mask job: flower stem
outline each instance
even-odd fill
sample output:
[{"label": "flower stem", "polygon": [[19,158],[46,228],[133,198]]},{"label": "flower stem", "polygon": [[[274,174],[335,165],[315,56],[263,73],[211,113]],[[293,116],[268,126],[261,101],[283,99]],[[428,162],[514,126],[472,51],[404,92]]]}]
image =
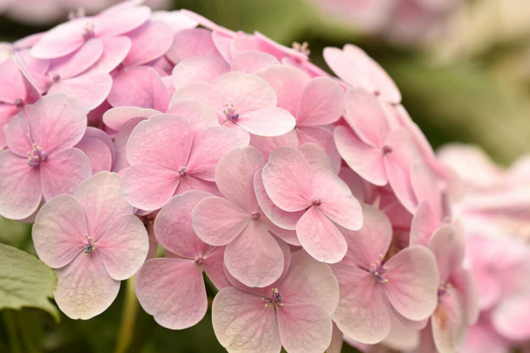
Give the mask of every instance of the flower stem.
[{"label": "flower stem", "polygon": [[9,344],[12,353],[23,353],[23,347],[17,332],[16,322],[13,311],[6,308],[3,312],[3,316],[5,325],[9,340]]},{"label": "flower stem", "polygon": [[133,338],[135,322],[138,309],[138,303],[135,292],[134,276],[127,280],[126,285],[125,299],[123,308],[121,321],[115,353],[125,353],[127,350]]}]

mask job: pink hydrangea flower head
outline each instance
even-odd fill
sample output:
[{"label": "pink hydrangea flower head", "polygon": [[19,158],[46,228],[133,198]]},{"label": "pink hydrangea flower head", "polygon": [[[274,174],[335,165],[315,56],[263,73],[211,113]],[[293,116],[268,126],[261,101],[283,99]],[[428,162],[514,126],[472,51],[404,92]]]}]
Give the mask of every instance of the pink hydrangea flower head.
[{"label": "pink hydrangea flower head", "polygon": [[321,353],[329,347],[331,341],[333,328],[331,317],[339,299],[339,290],[337,281],[326,264],[319,263],[303,251],[297,251],[292,254],[292,259],[287,273],[277,282],[264,288],[258,289],[245,288],[240,286],[224,288],[215,297],[212,308],[213,327],[219,342],[231,353],[247,352],[252,353],[280,353],[282,345],[288,353]]},{"label": "pink hydrangea flower head", "polygon": [[224,248],[211,246],[201,241],[194,232],[191,221],[191,213],[196,204],[213,195],[200,191],[188,191],[180,195],[173,197],[169,203],[161,209],[155,220],[154,230],[158,241],[165,249],[171,253],[164,258],[158,258],[147,261],[138,272],[135,283],[137,296],[142,306],[149,314],[153,315],[159,324],[169,329],[183,329],[197,324],[205,315],[208,305],[205,286],[202,273],[206,273],[219,289],[223,288],[229,285],[223,271],[223,260]]},{"label": "pink hydrangea flower head", "polygon": [[358,232],[344,231],[348,244],[348,253],[342,262],[332,265],[332,269],[340,284],[341,298],[337,310],[333,316],[334,321],[344,333],[359,342],[369,344],[381,342],[389,334],[391,326],[391,313],[393,312],[408,323],[417,322],[427,319],[434,311],[438,302],[439,275],[434,255],[430,250],[422,246],[413,246],[400,251],[388,260],[387,255],[392,239],[392,226],[383,212],[371,206],[363,206],[364,226]]},{"label": "pink hydrangea flower head", "polygon": [[[226,246],[225,257],[225,265],[229,273],[244,284],[251,287],[263,287],[277,281],[284,269],[284,259],[281,247],[275,239],[269,232],[274,232],[279,229],[272,224],[262,212],[257,201],[254,188],[254,176],[265,164],[265,160],[255,148],[248,146],[243,148],[236,148],[226,154],[219,162],[216,169],[215,178],[216,184],[224,198],[218,197],[210,197],[200,202],[193,211],[192,217],[194,229],[199,237],[206,243],[217,246]],[[222,210],[223,217],[218,216]]]},{"label": "pink hydrangea flower head", "polygon": [[[215,178],[215,167],[220,158],[231,149],[240,145],[240,141],[234,132],[222,126],[217,126],[206,129],[197,135],[193,134],[192,123],[177,114],[159,114],[139,123],[134,129],[127,143],[127,158],[131,166],[124,175],[122,185],[124,196],[133,206],[146,211],[152,211],[160,208],[166,204],[174,194],[190,190],[199,190],[215,192],[216,188],[213,182]],[[197,116],[191,116],[191,121]]]},{"label": "pink hydrangea flower head", "polygon": [[62,94],[55,94],[41,98],[32,108],[27,118],[20,113],[10,121],[6,133],[7,144],[9,149],[0,153],[0,214],[7,218],[18,219],[23,219],[29,216],[37,209],[42,199],[46,201],[59,194],[71,194],[81,183],[92,175],[90,162],[86,155],[77,148],[73,148],[82,138],[86,130],[87,118],[83,107],[74,99]]},{"label": "pink hydrangea flower head", "polygon": [[296,232],[299,240],[305,250],[317,260],[330,263],[340,262],[347,252],[347,244],[341,232],[334,223],[336,223],[350,230],[359,230],[363,224],[363,217],[360,204],[353,196],[348,186],[330,170],[320,167],[312,168],[301,152],[287,147],[282,147],[275,150],[270,156],[269,161],[263,169],[263,185],[268,195],[275,205],[284,211],[289,212],[306,211],[296,224]]},{"label": "pink hydrangea flower head", "polygon": [[374,95],[385,102],[392,103],[400,103],[401,99],[401,94],[395,83],[381,66],[371,58],[360,48],[350,44],[346,44],[342,50],[335,48],[327,48],[323,51],[326,62],[335,73],[349,85],[354,88],[362,88]]},{"label": "pink hydrangea flower head", "polygon": [[101,313],[109,307],[117,296],[121,281],[133,276],[145,259],[149,246],[146,231],[141,221],[133,214],[133,208],[121,197],[120,186],[121,179],[116,173],[101,172],[86,181],[71,195],[60,195],[55,197],[42,207],[37,216],[33,230],[33,238],[37,254],[48,265],[56,270],[58,282],[54,297],[61,310],[71,319],[89,319]]},{"label": "pink hydrangea flower head", "polygon": [[254,75],[250,75],[240,72],[229,72],[217,78],[209,84],[193,84],[176,91],[173,98],[174,102],[184,98],[198,101],[207,105],[215,111],[221,124],[237,132],[243,142],[248,144],[250,138],[249,133],[262,136],[276,136],[284,134],[292,130],[295,126],[296,121],[292,115],[284,109],[277,107],[277,95],[267,82]]}]

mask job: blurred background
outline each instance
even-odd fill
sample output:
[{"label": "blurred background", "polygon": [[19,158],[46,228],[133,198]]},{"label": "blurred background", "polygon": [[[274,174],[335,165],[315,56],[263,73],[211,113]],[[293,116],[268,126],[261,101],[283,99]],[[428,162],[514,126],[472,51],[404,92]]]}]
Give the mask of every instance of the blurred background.
[{"label": "blurred background", "polygon": [[[346,43],[353,43],[362,47],[388,71],[401,89],[404,105],[435,148],[449,142],[462,142],[480,145],[498,164],[507,165],[530,149],[530,1],[526,0],[175,0],[147,0],[147,4],[157,10],[188,9],[203,15],[227,28],[249,32],[258,31],[285,45],[307,42],[313,62],[328,70],[322,58],[322,48],[329,46],[341,47]],[[199,325],[185,331],[170,331],[160,326],[136,304],[130,281],[123,284],[118,300],[103,314],[89,321],[72,321],[63,315],[59,324],[47,313],[32,309],[17,311],[3,311],[0,323],[0,352],[21,353],[105,353],[109,352],[122,353],[209,353],[224,352],[214,337],[209,313]],[[67,19],[68,13],[82,7],[90,14],[98,12],[118,0],[0,0],[0,41],[13,41],[28,35],[46,30]],[[0,242],[34,253],[29,226],[1,219],[0,224]],[[355,352],[354,348],[345,347],[343,352]],[[118,342],[130,342],[127,348]],[[4,50],[0,42],[0,57]]]}]

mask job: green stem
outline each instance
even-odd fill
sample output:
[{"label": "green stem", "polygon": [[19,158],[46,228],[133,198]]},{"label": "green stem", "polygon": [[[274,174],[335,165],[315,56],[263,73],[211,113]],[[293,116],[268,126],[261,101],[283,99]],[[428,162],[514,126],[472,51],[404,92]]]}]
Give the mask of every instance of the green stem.
[{"label": "green stem", "polygon": [[133,338],[135,322],[138,309],[138,303],[135,292],[134,280],[134,276],[127,280],[126,285],[125,299],[123,308],[121,321],[117,344],[116,343],[115,353],[125,353],[130,345]]},{"label": "green stem", "polygon": [[18,334],[17,331],[15,316],[13,311],[6,308],[3,312],[3,316],[9,340],[9,344],[11,348],[11,352],[16,353],[23,353],[23,347]]}]

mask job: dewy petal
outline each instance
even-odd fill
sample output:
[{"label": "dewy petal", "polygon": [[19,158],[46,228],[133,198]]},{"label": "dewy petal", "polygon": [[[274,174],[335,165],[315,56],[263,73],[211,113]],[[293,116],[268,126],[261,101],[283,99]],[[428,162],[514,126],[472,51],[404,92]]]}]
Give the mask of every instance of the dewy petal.
[{"label": "dewy petal", "polygon": [[439,275],[434,254],[428,249],[421,246],[412,246],[401,251],[389,260],[386,264],[388,268],[388,272],[385,276],[388,281],[383,287],[390,302],[399,314],[410,320],[420,321],[430,316],[434,311],[438,302],[438,297],[437,293],[439,282]]},{"label": "dewy petal", "polygon": [[364,143],[374,147],[383,147],[387,137],[390,132],[390,128],[385,111],[380,101],[375,97],[362,88],[350,89],[346,92],[345,114],[345,118],[350,126]]},{"label": "dewy petal", "polygon": [[141,164],[145,163],[160,166],[178,172],[180,167],[186,166],[191,149],[193,137],[190,124],[186,119],[172,114],[161,114],[150,117],[149,120],[143,121],[134,129],[127,143],[127,159],[131,165]]},{"label": "dewy petal", "polygon": [[183,117],[187,119],[191,125],[193,133],[195,138],[202,132],[208,128],[218,126],[219,122],[216,113],[208,106],[199,102],[191,100],[183,99],[172,104],[168,109],[167,113],[175,114]]},{"label": "dewy petal", "polygon": [[201,28],[191,28],[182,30],[176,33],[173,40],[173,44],[166,54],[169,60],[176,64],[185,59],[200,56],[216,54],[218,52],[212,39],[212,32]]},{"label": "dewy petal", "polygon": [[222,246],[226,245],[235,239],[247,226],[251,219],[251,215],[237,207],[227,200],[219,197],[209,197],[199,202],[192,212],[192,216],[193,228],[200,239],[208,244],[218,246]]},{"label": "dewy petal", "polygon": [[224,104],[233,104],[238,114],[243,115],[264,108],[276,107],[277,101],[277,97],[275,92],[266,81],[255,75],[248,75],[242,72],[230,72],[219,77],[212,82],[211,86],[219,92],[222,98]]},{"label": "dewy petal", "polygon": [[310,80],[309,76],[302,71],[285,65],[275,65],[256,73],[256,75],[264,79],[276,92],[278,99],[277,106],[286,109],[294,116],[296,116],[304,88]]},{"label": "dewy petal", "polygon": [[463,263],[465,254],[464,247],[464,238],[463,234],[456,225],[450,224],[445,224],[436,230],[429,242],[428,246],[434,254],[436,258],[438,270],[440,275],[440,281],[444,282],[455,272],[461,268]]},{"label": "dewy petal", "polygon": [[176,65],[172,71],[173,83],[177,90],[189,84],[194,84],[201,83],[208,84],[220,76],[230,71],[230,66],[221,56],[217,54],[207,55],[189,58],[183,60]]},{"label": "dewy petal", "polygon": [[65,194],[72,194],[80,184],[89,178],[92,174],[91,164],[87,156],[81,150],[74,148],[68,148],[56,153],[47,156],[45,161],[40,164],[42,193],[45,200],[49,200],[56,195]]},{"label": "dewy petal", "polygon": [[156,322],[166,328],[177,330],[184,329],[195,325],[205,316],[208,306],[206,291],[200,267],[191,260],[172,258],[155,258],[146,262],[138,272],[135,282],[136,292],[143,309],[148,313],[154,316]]},{"label": "dewy petal", "polygon": [[333,123],[339,119],[343,113],[344,105],[344,96],[343,91],[339,84],[334,80],[328,77],[318,77],[311,80],[305,87],[301,97],[296,119],[298,125],[310,126],[325,125]]},{"label": "dewy petal", "polygon": [[147,232],[144,225],[138,217],[131,214],[122,216],[116,219],[103,235],[96,241],[96,250],[100,255],[108,273],[114,280],[124,280],[134,275],[139,268],[145,261],[149,248],[149,242]]},{"label": "dewy petal", "polygon": [[88,111],[96,108],[105,101],[109,94],[113,85],[113,79],[109,74],[95,73],[87,73],[73,78],[61,80],[53,84],[48,91],[49,95],[56,93],[62,93],[70,95],[73,97]]},{"label": "dewy petal", "polygon": [[79,203],[74,197],[67,195],[59,195],[44,205],[37,215],[32,231],[32,235],[36,251],[40,259],[53,268],[60,268],[67,265],[83,252],[85,245],[87,241],[84,235],[89,234],[85,216],[83,209]]},{"label": "dewy petal", "polygon": [[33,106],[28,119],[32,139],[48,155],[66,148],[72,147],[80,141],[85,133],[87,124],[87,116],[85,111],[81,105],[73,98],[63,94],[51,94],[42,98]]},{"label": "dewy petal", "polygon": [[381,186],[386,185],[388,181],[384,165],[384,156],[381,150],[370,146],[361,141],[352,130],[344,126],[337,126],[334,131],[334,136],[338,151],[349,167],[366,180],[376,185]]},{"label": "dewy petal", "polygon": [[231,66],[231,71],[240,71],[244,72],[248,74],[252,74],[259,70],[261,70],[273,65],[279,65],[280,63],[275,57],[269,54],[263,52],[253,51],[248,51],[237,55],[233,60]]},{"label": "dewy petal", "polygon": [[389,333],[391,328],[390,309],[380,284],[372,278],[368,272],[360,269],[354,264],[348,261],[344,261],[332,266],[333,272],[337,278],[339,283],[341,296],[338,307],[333,316],[333,320],[344,334],[359,342],[367,344],[373,344],[381,342]]},{"label": "dewy petal", "polygon": [[241,209],[251,214],[259,208],[254,189],[254,178],[256,171],[262,168],[265,164],[265,160],[258,150],[250,146],[242,148],[236,148],[231,150],[222,157],[216,167],[215,178],[216,183],[220,191],[228,200]]},{"label": "dewy petal", "polygon": [[209,181],[214,181],[216,174],[216,166],[225,154],[232,149],[241,145],[241,143],[235,132],[222,126],[216,126],[207,129],[200,134],[194,139],[193,144],[186,167],[189,174],[197,178]]},{"label": "dewy petal", "polygon": [[215,298],[212,307],[212,317],[215,334],[222,346],[232,353],[260,352],[261,353],[278,353],[281,349],[281,345],[276,314],[272,306],[265,308],[264,304],[260,297],[240,291],[233,287],[228,287],[220,291]]},{"label": "dewy petal", "polygon": [[323,308],[330,316],[336,310],[339,300],[339,285],[329,266],[323,263],[317,261],[302,250],[292,252],[291,264],[288,272],[279,285],[281,288],[281,294],[284,301],[293,303],[317,305]]},{"label": "dewy petal", "polygon": [[433,337],[438,353],[452,353],[458,351],[466,335],[468,325],[466,321],[463,299],[458,291],[452,290],[450,294],[443,299],[438,305],[431,319]]},{"label": "dewy petal", "polygon": [[343,259],[347,251],[348,247],[345,238],[338,228],[324,215],[319,211],[317,207],[310,207],[298,222],[296,228],[297,236],[304,249],[313,257],[319,261],[330,263],[337,263]]},{"label": "dewy petal", "polygon": [[155,235],[159,243],[167,250],[184,258],[193,259],[199,255],[205,255],[210,247],[199,239],[195,233],[192,224],[191,216],[193,208],[202,200],[213,195],[206,192],[198,191],[188,191],[184,193],[173,197],[161,210],[156,217],[154,225],[154,229]]},{"label": "dewy petal", "polygon": [[331,342],[333,326],[329,313],[320,306],[309,304],[294,304],[292,305],[286,304],[278,310],[278,326],[283,347],[290,353],[320,353],[326,350],[329,346]]},{"label": "dewy petal", "polygon": [[285,212],[274,204],[268,195],[263,185],[262,168],[256,172],[254,179],[254,189],[260,208],[271,221],[273,223],[279,227],[289,230],[295,230],[297,222],[301,218],[305,211],[303,210],[296,212]]},{"label": "dewy petal", "polygon": [[145,64],[162,56],[169,50],[173,42],[173,34],[168,25],[161,21],[149,21],[142,26],[127,34],[130,37],[132,45],[130,50],[127,56],[122,63],[125,66],[137,66]]},{"label": "dewy petal", "polygon": [[133,206],[140,209],[148,211],[153,211],[162,207],[169,201],[176,191],[180,181],[180,175],[176,172],[165,168],[150,164],[141,164],[129,167],[123,176],[122,183],[122,193],[126,200]]},{"label": "dewy petal", "polygon": [[268,107],[266,108],[260,109],[240,115],[238,119],[235,123],[248,132],[260,136],[280,136],[294,129],[296,121],[292,115],[286,109],[275,107]]},{"label": "dewy petal", "polygon": [[37,209],[42,199],[41,183],[39,170],[28,165],[27,159],[13,154],[9,149],[0,153],[0,215],[7,218],[20,220],[31,216]]},{"label": "dewy petal", "polygon": [[311,173],[312,193],[312,197],[318,199],[321,203],[318,207],[319,211],[340,225],[350,230],[359,230],[363,224],[363,217],[360,203],[352,194],[350,189],[346,183],[332,172],[330,170],[319,167],[313,169]]},{"label": "dewy petal", "polygon": [[234,277],[245,285],[251,287],[264,287],[270,285],[280,278],[284,269],[284,262],[282,250],[275,239],[271,236],[264,224],[258,221],[251,221],[245,229],[231,242],[226,246],[224,262],[227,269]]},{"label": "dewy petal", "polygon": [[273,202],[284,211],[293,212],[304,210],[311,205],[311,188],[310,169],[309,165],[301,153],[294,149],[286,147],[280,147],[270,155],[269,162],[263,169],[263,181],[265,189]]},{"label": "dewy petal", "polygon": [[113,279],[108,275],[101,258],[95,250],[89,257],[82,253],[77,256],[71,263],[64,267],[56,270],[58,281],[57,287],[54,293],[54,298],[63,313],[72,319],[81,319],[86,320],[94,317],[102,313],[110,306],[117,296],[120,286],[120,282]]},{"label": "dewy petal", "polygon": [[378,261],[380,255],[385,256],[392,242],[392,226],[389,219],[384,212],[372,206],[364,204],[362,209],[364,220],[364,227],[355,232],[344,230],[343,233],[348,244],[348,252],[346,256],[362,268],[368,269],[372,263]]}]

